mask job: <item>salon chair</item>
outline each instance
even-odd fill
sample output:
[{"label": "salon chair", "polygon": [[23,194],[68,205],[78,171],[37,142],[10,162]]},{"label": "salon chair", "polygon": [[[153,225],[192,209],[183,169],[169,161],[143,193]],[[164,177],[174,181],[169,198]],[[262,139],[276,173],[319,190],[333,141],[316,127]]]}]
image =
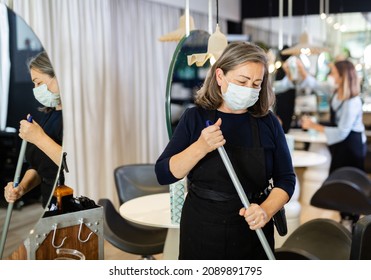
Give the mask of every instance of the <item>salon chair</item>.
[{"label": "salon chair", "polygon": [[361,217],[358,222],[355,224],[353,232],[352,240],[352,244],[350,258],[352,260],[371,260],[371,215]]},{"label": "salon chair", "polygon": [[286,240],[281,247],[275,250],[275,255],[277,260],[349,260],[350,256],[352,240],[352,235],[342,224],[330,219],[323,219],[322,218],[308,221],[297,228]]},{"label": "salon chair", "polygon": [[342,217],[341,222],[345,226],[352,232],[355,224],[361,215],[366,215],[371,214],[371,182],[366,173],[358,168],[352,167],[343,167],[332,172],[313,196],[311,199],[310,204],[316,207],[339,211]]},{"label": "salon chair", "polygon": [[[162,228],[158,228],[147,226],[138,225],[124,219],[113,206],[112,202],[107,199],[101,199],[98,203],[104,207],[105,224],[104,227],[104,235],[106,240],[116,247],[126,252],[133,254],[141,255],[143,259],[153,259],[154,254],[162,253],[168,229]],[[114,173],[115,184],[120,205],[130,200],[138,197],[152,194],[169,192],[169,185],[161,185],[158,183],[154,168],[154,164],[131,164],[129,165],[123,165],[115,168]]]},{"label": "salon chair", "polygon": [[160,229],[152,229],[154,230],[139,228],[129,222],[120,215],[112,203],[109,199],[103,198],[98,201],[98,205],[103,206],[104,220],[103,236],[106,240],[115,247],[123,251],[131,254],[140,255],[142,259],[154,259],[153,255],[158,254],[163,252],[164,242],[168,231]]},{"label": "salon chair", "polygon": [[154,164],[130,164],[128,165],[123,165],[118,167],[114,170],[114,174],[115,184],[119,199],[120,205],[131,199],[142,196],[146,195],[169,192],[169,185],[161,185],[158,183],[154,168]]}]

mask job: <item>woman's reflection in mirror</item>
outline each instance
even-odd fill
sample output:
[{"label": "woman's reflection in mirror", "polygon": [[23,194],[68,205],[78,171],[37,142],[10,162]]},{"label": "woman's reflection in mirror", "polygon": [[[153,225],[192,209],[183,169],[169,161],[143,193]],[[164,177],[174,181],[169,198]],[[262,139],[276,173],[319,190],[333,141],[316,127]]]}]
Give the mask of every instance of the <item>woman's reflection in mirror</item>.
[{"label": "woman's reflection in mirror", "polygon": [[58,83],[52,65],[46,52],[44,51],[28,60],[28,67],[34,87],[33,92],[35,97],[43,106],[38,109],[44,113],[40,120],[33,120],[30,122],[25,119],[20,121],[19,134],[20,138],[27,141],[27,146],[25,156],[28,166],[24,174],[17,187],[13,187],[13,182],[9,182],[4,189],[4,196],[7,201],[13,203],[35,187],[40,186],[42,202],[43,207],[46,207],[53,189],[61,158],[63,133],[62,107]]}]

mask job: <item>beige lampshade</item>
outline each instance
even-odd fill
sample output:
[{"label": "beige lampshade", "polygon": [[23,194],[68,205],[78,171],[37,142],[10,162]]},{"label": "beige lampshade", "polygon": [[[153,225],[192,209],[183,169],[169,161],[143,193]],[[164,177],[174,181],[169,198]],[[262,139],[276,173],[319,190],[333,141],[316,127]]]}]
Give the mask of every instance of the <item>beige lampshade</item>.
[{"label": "beige lampshade", "polygon": [[[178,29],[175,30],[160,37],[159,40],[159,41],[163,42],[176,41],[176,42],[181,40],[186,34],[186,19],[185,15],[182,15],[180,18],[179,25]],[[189,16],[189,31],[191,31],[195,29],[193,17],[191,16]]]},{"label": "beige lampshade", "polygon": [[203,53],[188,55],[187,57],[187,61],[189,66],[195,63],[196,63],[196,66],[201,67],[205,64],[207,60],[213,57],[216,60],[220,57],[222,53],[227,46],[228,45],[228,41],[225,35],[221,32],[218,23],[216,26],[216,30],[210,37],[209,36],[207,53]]},{"label": "beige lampshade", "polygon": [[300,37],[299,39],[299,43],[296,45],[292,47],[286,49],[282,51],[281,52],[282,55],[293,55],[308,54],[306,55],[315,54],[319,54],[323,52],[328,52],[329,50],[328,48],[320,46],[317,46],[310,43],[309,36],[307,32],[303,32]]}]

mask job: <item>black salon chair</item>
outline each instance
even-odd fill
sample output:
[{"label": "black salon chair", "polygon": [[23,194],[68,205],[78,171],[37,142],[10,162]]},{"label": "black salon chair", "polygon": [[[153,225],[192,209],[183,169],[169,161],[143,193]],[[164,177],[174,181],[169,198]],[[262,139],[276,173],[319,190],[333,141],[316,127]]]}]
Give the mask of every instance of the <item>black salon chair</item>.
[{"label": "black salon chair", "polygon": [[341,222],[345,225],[350,224],[350,230],[353,231],[353,227],[361,215],[366,215],[371,214],[371,182],[366,173],[358,168],[352,167],[343,167],[332,172],[313,196],[310,203],[312,205],[321,208],[339,211],[342,218]]},{"label": "black salon chair", "polygon": [[321,218],[308,221],[297,228],[286,240],[281,247],[275,250],[275,255],[277,260],[349,260],[352,241],[352,234],[344,226],[334,220]]},{"label": "black salon chair", "polygon": [[371,260],[371,215],[367,215],[359,219],[359,221],[355,224],[353,232],[352,241],[352,245],[350,257],[351,260]]},{"label": "black salon chair", "polygon": [[115,184],[119,199],[120,205],[134,198],[146,195],[169,192],[169,185],[161,185],[158,183],[154,168],[154,164],[131,164],[129,165],[124,165],[117,167],[114,171]]},{"label": "black salon chair", "polygon": [[140,255],[142,259],[154,259],[153,255],[162,253],[167,232],[163,230],[155,229],[154,230],[139,228],[135,226],[122,217],[115,208],[111,201],[108,199],[100,199],[97,204],[103,206],[104,218],[104,230],[103,234],[105,239],[106,240],[115,247],[123,251],[131,254]]},{"label": "black salon chair", "polygon": [[[154,259],[153,255],[162,253],[164,246],[167,233],[167,229],[144,226],[137,225],[128,221],[121,216],[115,208],[110,200],[106,199],[99,199],[98,204],[104,207],[104,236],[107,241],[119,249],[132,254],[141,255],[142,259]],[[161,185],[158,183],[154,169],[154,164],[133,164],[131,165],[125,165],[117,167],[114,171],[114,177],[120,205],[127,201],[137,197],[152,194],[165,192],[169,192],[169,186],[165,185]]]}]

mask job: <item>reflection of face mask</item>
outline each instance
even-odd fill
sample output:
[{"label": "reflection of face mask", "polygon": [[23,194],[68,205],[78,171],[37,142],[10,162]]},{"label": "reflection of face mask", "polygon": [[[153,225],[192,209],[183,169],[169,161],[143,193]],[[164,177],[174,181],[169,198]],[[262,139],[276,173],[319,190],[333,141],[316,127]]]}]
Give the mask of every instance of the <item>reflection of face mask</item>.
[{"label": "reflection of face mask", "polygon": [[327,78],[327,82],[331,89],[337,89],[338,87],[338,85],[337,85],[334,77],[332,76],[328,76]]},{"label": "reflection of face mask", "polygon": [[43,84],[33,89],[34,95],[37,101],[41,103],[43,105],[47,107],[55,107],[60,104],[60,95],[56,93],[53,93],[49,91],[46,84]]},{"label": "reflection of face mask", "polygon": [[228,108],[232,110],[239,110],[246,109],[252,106],[258,101],[259,97],[260,87],[259,89],[241,86],[234,84],[229,82],[228,85],[227,91],[223,94],[223,98]]}]

